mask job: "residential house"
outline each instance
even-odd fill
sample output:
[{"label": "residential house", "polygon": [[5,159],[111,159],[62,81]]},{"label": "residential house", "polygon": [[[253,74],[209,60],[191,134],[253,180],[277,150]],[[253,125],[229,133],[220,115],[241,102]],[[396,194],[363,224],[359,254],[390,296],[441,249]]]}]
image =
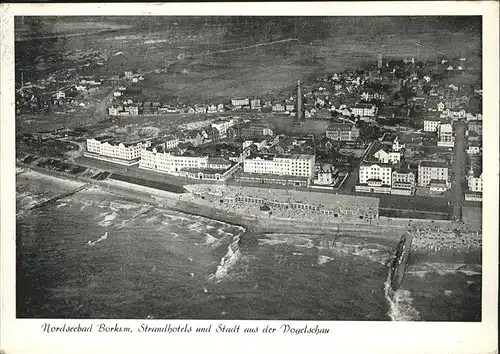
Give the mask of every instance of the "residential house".
[{"label": "residential house", "polygon": [[478,192],[482,193],[483,189],[483,176],[482,172],[478,171],[473,171],[475,170],[471,167],[468,174],[467,179],[467,180],[469,191],[474,192]]},{"label": "residential house", "polygon": [[272,104],[272,112],[275,113],[284,113],[286,110],[286,108],[284,104],[280,102],[279,102]]},{"label": "residential house", "polygon": [[482,151],[482,149],[480,145],[478,144],[469,144],[467,148],[466,153],[469,155],[477,155],[481,153]]},{"label": "residential house", "polygon": [[351,108],[352,113],[354,116],[363,117],[374,117],[377,112],[377,108],[375,105],[369,104],[358,103]]},{"label": "residential house", "polygon": [[207,106],[205,105],[195,105],[195,113],[198,114],[202,114],[207,112]]},{"label": "residential house", "polygon": [[163,140],[165,145],[165,149],[168,150],[172,149],[178,146],[179,144],[179,139],[176,137],[172,135],[167,135]]},{"label": "residential house", "polygon": [[438,128],[441,124],[441,120],[439,119],[434,118],[430,118],[428,119],[424,119],[424,131],[427,132],[437,132]]},{"label": "residential house", "polygon": [[239,107],[248,106],[250,105],[250,101],[249,98],[234,98],[232,99],[231,100],[231,105],[234,107]]},{"label": "residential house", "polygon": [[313,184],[317,185],[328,186],[334,186],[338,179],[338,170],[333,165],[329,164],[323,164],[317,163],[315,167],[315,175],[313,180]]},{"label": "residential house", "polygon": [[396,164],[400,162],[401,158],[401,153],[399,152],[392,151],[388,148],[385,146],[381,146],[373,155],[380,163],[387,164]]},{"label": "residential house", "polygon": [[184,143],[191,143],[194,147],[198,146],[202,144],[204,140],[204,138],[201,132],[197,130],[191,130],[193,131],[189,131],[185,132],[185,136],[183,140]]},{"label": "residential house", "polygon": [[359,129],[356,128],[356,126],[348,123],[330,123],[326,130],[326,137],[334,141],[355,141],[359,136]]},{"label": "residential house", "polygon": [[253,110],[260,110],[261,108],[261,103],[260,99],[251,99],[250,102],[250,108]]},{"label": "residential house", "polygon": [[225,139],[227,136],[227,129],[232,126],[236,124],[236,122],[233,118],[228,120],[219,120],[212,122],[211,126],[219,131],[221,139]]},{"label": "residential house", "polygon": [[119,112],[117,107],[113,106],[112,106],[108,108],[108,114],[111,116],[117,116]]},{"label": "residential house", "polygon": [[139,108],[136,106],[130,106],[129,105],[128,110],[130,114],[131,115],[135,116],[139,115]]},{"label": "residential house", "polygon": [[446,147],[454,147],[454,140],[453,129],[451,124],[440,124],[438,128],[438,139],[437,146]]},{"label": "residential house", "polygon": [[469,121],[468,124],[468,130],[469,132],[473,131],[480,135],[482,135],[482,121]]},{"label": "residential house", "polygon": [[392,183],[391,194],[402,195],[407,195],[412,196],[415,192],[415,185],[416,179],[414,173],[408,169],[401,168],[392,172]]}]

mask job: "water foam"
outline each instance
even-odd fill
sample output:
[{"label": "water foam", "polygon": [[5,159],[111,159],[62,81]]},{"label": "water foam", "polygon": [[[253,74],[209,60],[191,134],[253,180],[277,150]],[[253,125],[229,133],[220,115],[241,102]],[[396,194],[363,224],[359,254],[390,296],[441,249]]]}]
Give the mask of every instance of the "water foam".
[{"label": "water foam", "polygon": [[220,240],[218,239],[207,233],[206,232],[205,243],[206,245],[210,245],[218,242]]},{"label": "water foam", "polygon": [[332,257],[325,256],[323,255],[319,255],[318,258],[318,265],[321,265],[332,261],[335,259]]},{"label": "water foam", "polygon": [[111,225],[111,221],[115,220],[117,216],[117,214],[114,210],[113,212],[105,215],[104,220],[99,223],[100,226],[107,226]]},{"label": "water foam", "polygon": [[420,319],[420,315],[418,311],[412,306],[413,299],[412,299],[410,291],[401,289],[396,290],[398,291],[393,291],[391,287],[391,271],[389,270],[387,279],[384,286],[385,297],[389,305],[390,309],[388,315],[392,321],[415,321]]},{"label": "water foam", "polygon": [[234,236],[232,243],[228,246],[228,250],[224,256],[221,259],[220,265],[218,266],[216,272],[210,277],[212,278],[221,279],[227,276],[228,271],[234,266],[240,257],[240,251],[239,246],[240,234]]}]

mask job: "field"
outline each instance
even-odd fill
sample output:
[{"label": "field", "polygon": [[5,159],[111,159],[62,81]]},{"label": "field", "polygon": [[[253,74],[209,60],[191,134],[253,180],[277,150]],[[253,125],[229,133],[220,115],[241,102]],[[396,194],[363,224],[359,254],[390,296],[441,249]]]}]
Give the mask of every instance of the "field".
[{"label": "field", "polygon": [[[58,34],[71,28],[71,33],[80,33],[80,35],[70,35],[38,44],[34,49],[30,49],[30,42],[16,42],[17,71],[27,67],[34,77],[45,72],[32,72],[40,55],[59,55],[83,48],[91,48],[102,52],[106,50],[111,54],[108,64],[84,74],[116,75],[128,70],[138,70],[145,74],[145,80],[139,83],[144,97],[153,100],[171,100],[188,104],[228,102],[230,98],[254,96],[269,99],[273,97],[288,97],[293,94],[297,80],[306,81],[316,76],[351,68],[359,68],[362,63],[374,63],[379,52],[386,58],[418,56],[419,60],[433,60],[444,54],[451,56],[472,54],[471,60],[479,60],[474,54],[480,51],[481,39],[479,34],[458,32],[440,27],[419,30],[415,33],[395,30],[394,20],[380,19],[380,23],[391,24],[387,28],[376,33],[364,33],[369,26],[359,26],[360,21],[376,21],[372,19],[361,18],[347,21],[354,31],[343,28],[341,19],[323,20],[336,22],[335,26],[323,26],[321,35],[316,35],[312,27],[299,34],[300,40],[271,44],[269,38],[259,38],[247,30],[228,37],[228,28],[214,25],[177,27],[136,25],[129,20],[119,21],[113,18],[99,18],[96,29],[113,28],[112,31],[82,34],[79,29],[88,27],[88,20],[80,18],[81,23],[58,23],[53,26]],[[57,120],[66,124],[94,122],[96,117],[90,112],[71,119],[73,115]],[[281,40],[295,36],[290,31],[272,40]],[[243,48],[258,44],[265,45],[215,54],[222,50]],[[155,69],[168,68],[167,73],[155,73]],[[46,71],[55,70],[64,64],[58,63]],[[417,42],[422,45],[417,49]]]}]

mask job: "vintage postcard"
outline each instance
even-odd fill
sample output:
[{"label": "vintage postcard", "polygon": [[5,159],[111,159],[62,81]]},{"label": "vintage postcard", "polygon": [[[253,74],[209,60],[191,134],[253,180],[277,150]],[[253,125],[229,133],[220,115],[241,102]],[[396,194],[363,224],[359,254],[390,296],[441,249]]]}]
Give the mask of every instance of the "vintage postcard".
[{"label": "vintage postcard", "polygon": [[125,352],[277,352],[332,351],[336,352],[461,353],[491,353],[496,351],[498,236],[498,4],[494,2],[345,3],[2,5],[1,159],[2,313],[0,348],[6,353]]}]

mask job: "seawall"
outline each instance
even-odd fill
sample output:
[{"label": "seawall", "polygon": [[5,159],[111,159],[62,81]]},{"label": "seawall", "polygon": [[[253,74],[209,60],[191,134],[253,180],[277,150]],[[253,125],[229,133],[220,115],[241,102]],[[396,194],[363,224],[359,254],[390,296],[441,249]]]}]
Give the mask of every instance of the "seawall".
[{"label": "seawall", "polygon": [[410,253],[412,239],[412,235],[407,232],[401,236],[401,238],[396,248],[395,254],[390,266],[390,277],[391,287],[393,291],[397,290],[401,287],[404,277],[408,262],[409,253]]}]

